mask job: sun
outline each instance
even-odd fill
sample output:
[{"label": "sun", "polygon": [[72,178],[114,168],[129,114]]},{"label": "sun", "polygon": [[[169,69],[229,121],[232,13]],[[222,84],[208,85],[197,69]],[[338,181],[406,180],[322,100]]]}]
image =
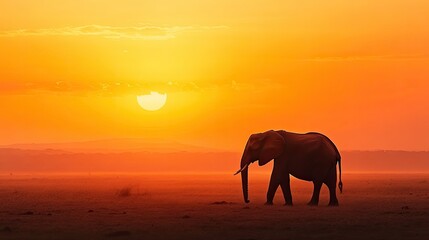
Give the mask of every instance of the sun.
[{"label": "sun", "polygon": [[150,92],[150,94],[144,95],[138,95],[137,97],[137,101],[140,106],[144,109],[148,111],[156,111],[160,109],[165,105],[167,98],[167,94],[161,94],[157,92]]}]

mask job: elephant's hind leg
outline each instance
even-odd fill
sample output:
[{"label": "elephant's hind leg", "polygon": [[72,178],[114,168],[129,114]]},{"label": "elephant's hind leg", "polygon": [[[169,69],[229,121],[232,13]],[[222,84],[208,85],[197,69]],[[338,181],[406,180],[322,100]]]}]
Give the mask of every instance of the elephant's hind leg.
[{"label": "elephant's hind leg", "polygon": [[319,201],[319,197],[322,184],[322,181],[313,181],[314,188],[313,193],[313,195],[308,205],[313,206],[317,206]]},{"label": "elephant's hind leg", "polygon": [[336,166],[334,166],[330,171],[326,180],[325,183],[328,187],[329,188],[330,196],[329,206],[337,206],[339,205],[338,200],[336,196],[336,183],[337,179],[336,170]]}]

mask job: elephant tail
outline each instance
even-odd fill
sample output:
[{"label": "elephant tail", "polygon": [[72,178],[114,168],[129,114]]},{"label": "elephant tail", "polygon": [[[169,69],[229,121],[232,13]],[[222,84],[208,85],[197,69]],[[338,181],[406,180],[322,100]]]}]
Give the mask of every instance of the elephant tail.
[{"label": "elephant tail", "polygon": [[338,185],[340,192],[341,194],[342,192],[343,184],[341,178],[341,156],[338,152],[338,149],[337,151],[338,155],[337,159],[339,167],[339,181]]}]

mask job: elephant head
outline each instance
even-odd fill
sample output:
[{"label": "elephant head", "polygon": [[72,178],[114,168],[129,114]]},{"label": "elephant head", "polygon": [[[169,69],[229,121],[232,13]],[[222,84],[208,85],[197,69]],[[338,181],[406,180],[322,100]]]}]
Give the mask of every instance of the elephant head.
[{"label": "elephant head", "polygon": [[283,153],[285,146],[285,139],[275,131],[271,130],[263,133],[252,134],[249,138],[245,147],[241,160],[240,169],[235,173],[237,174],[241,172],[242,182],[242,187],[244,199],[245,203],[249,203],[248,196],[248,166],[252,163],[258,160],[259,166],[263,166],[273,159],[278,157]]}]

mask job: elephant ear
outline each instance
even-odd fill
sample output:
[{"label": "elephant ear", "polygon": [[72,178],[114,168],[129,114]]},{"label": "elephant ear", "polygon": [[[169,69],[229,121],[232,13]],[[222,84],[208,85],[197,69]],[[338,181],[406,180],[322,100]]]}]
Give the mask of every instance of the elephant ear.
[{"label": "elephant ear", "polygon": [[273,159],[278,157],[284,152],[285,146],[285,141],[283,137],[279,134],[276,132],[272,130],[263,133],[264,137],[263,144],[260,150],[259,157],[259,165],[261,166],[266,164]]}]

